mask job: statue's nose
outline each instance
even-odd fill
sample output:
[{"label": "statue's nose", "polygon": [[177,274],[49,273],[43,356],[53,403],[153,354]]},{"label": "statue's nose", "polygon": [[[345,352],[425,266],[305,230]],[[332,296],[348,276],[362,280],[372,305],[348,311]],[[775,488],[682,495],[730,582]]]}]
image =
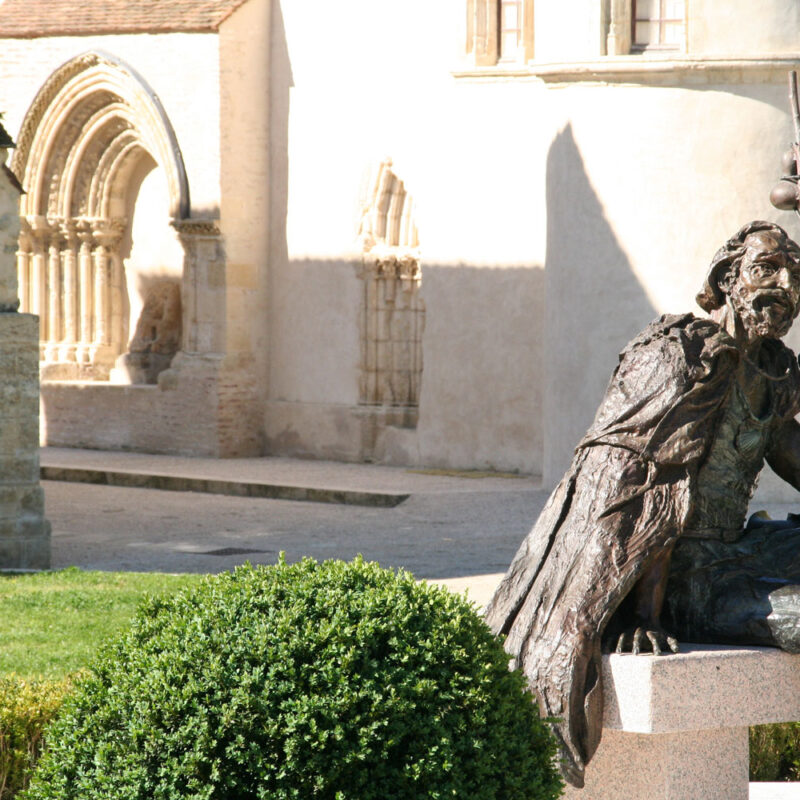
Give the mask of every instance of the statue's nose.
[{"label": "statue's nose", "polygon": [[776,283],[782,288],[788,291],[796,291],[796,286],[794,280],[794,276],[791,270],[787,267],[782,267],[776,274]]}]

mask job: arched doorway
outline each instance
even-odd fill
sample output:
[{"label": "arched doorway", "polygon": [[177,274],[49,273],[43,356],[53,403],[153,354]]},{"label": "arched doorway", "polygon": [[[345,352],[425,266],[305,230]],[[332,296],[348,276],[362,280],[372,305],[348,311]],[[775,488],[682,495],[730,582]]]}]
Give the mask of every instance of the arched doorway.
[{"label": "arched doorway", "polygon": [[[92,51],[67,62],[54,72],[38,93],[24,119],[12,167],[27,190],[21,205],[22,228],[18,258],[21,310],[40,315],[42,376],[46,378],[107,380],[117,358],[126,351],[153,280],[160,277],[179,284],[183,260],[179,242],[168,226],[189,216],[189,191],[181,155],[173,129],[156,95],[133,69],[111,55]],[[147,252],[146,240],[161,244],[161,253]],[[149,236],[136,235],[149,225]]]}]

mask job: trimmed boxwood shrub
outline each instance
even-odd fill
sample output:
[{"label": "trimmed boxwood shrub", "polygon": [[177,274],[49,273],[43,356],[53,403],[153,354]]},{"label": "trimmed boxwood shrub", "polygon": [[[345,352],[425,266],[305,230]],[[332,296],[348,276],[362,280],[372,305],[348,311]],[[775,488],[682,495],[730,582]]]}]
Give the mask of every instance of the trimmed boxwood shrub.
[{"label": "trimmed boxwood shrub", "polygon": [[551,800],[560,794],[561,782],[554,765],[555,743],[525,690],[522,675],[508,670],[504,650],[464,598],[363,561],[318,563],[310,560],[260,569],[247,566],[213,578],[177,596],[147,601],[127,635],[104,651],[67,701],[48,735],[48,748],[24,797],[28,800],[108,800],[329,798],[335,800],[462,798],[473,800]]},{"label": "trimmed boxwood shrub", "polygon": [[59,680],[29,680],[13,675],[0,677],[0,800],[9,800],[28,784],[31,770],[41,752],[44,727],[56,716],[66,694],[71,688],[70,678]]}]

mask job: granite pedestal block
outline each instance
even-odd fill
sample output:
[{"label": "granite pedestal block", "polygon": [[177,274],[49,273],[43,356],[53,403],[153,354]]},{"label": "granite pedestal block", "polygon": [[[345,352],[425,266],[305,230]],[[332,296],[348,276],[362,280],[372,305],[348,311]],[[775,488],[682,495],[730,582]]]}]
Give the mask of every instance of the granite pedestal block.
[{"label": "granite pedestal block", "polygon": [[568,788],[564,798],[574,800],[748,800],[749,747],[748,726],[767,723],[800,720],[800,657],[771,648],[682,645],[682,653],[656,657],[649,655],[609,655],[604,658],[605,713],[602,741],[586,772],[584,789]]}]

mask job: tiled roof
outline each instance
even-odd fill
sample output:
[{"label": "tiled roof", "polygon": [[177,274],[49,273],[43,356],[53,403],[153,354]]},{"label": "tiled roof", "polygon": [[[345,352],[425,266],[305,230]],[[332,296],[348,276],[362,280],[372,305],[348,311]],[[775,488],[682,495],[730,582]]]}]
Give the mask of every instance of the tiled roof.
[{"label": "tiled roof", "polygon": [[215,31],[230,14],[247,0],[0,0],[0,38],[31,38],[51,36],[123,33],[146,33]]}]

